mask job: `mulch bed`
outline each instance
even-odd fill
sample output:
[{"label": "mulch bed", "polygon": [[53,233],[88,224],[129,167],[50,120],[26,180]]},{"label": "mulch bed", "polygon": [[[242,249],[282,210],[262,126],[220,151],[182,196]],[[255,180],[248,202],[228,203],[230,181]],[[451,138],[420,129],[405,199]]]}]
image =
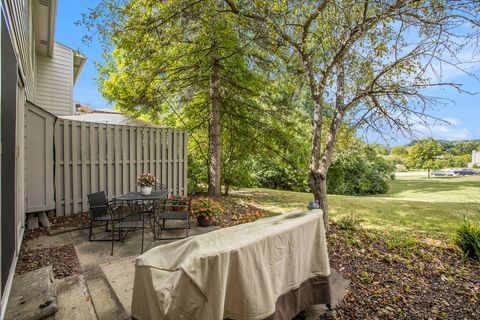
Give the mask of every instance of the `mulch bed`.
[{"label": "mulch bed", "polygon": [[319,319],[480,319],[480,262],[464,259],[460,251],[454,245],[422,238],[370,230],[340,230],[334,224],[328,236],[328,241],[331,266],[337,270],[347,279],[351,281],[344,301],[330,314]]},{"label": "mulch bed", "polygon": [[238,199],[229,197],[223,197],[221,198],[217,198],[216,200],[220,201],[225,213],[221,216],[216,219],[215,225],[222,227],[228,227],[244,223],[252,222],[259,219],[276,215],[278,215],[278,213],[261,209],[251,205],[239,202]]},{"label": "mulch bed", "polygon": [[29,230],[26,230],[24,234],[24,240],[29,240],[42,236],[47,236],[49,235],[49,231],[45,228],[43,227],[38,228]]},{"label": "mulch bed", "polygon": [[55,278],[63,278],[71,275],[80,273],[81,271],[80,265],[73,244],[61,246],[46,248],[30,250],[21,250],[15,273],[21,275],[40,268],[52,265]]},{"label": "mulch bed", "polygon": [[73,214],[68,216],[64,216],[52,218],[50,218],[51,228],[53,230],[69,229],[71,228],[88,226],[89,219],[88,214],[88,213],[83,213],[79,214]]}]

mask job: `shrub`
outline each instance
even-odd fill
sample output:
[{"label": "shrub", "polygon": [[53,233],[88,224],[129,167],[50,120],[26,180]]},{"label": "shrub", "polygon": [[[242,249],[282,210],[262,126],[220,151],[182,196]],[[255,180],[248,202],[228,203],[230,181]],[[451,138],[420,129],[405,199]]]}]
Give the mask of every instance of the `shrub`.
[{"label": "shrub", "polygon": [[402,164],[397,164],[396,167],[396,172],[406,172],[408,171],[406,166]]},{"label": "shrub", "polygon": [[388,192],[389,187],[389,183],[392,179],[394,170],[393,166],[384,159],[376,154],[374,150],[360,145],[356,148],[340,152],[335,155],[328,172],[327,182],[328,192],[332,194],[352,195],[357,194],[375,194]]},{"label": "shrub", "polygon": [[466,256],[475,259],[480,260],[480,223],[465,222],[464,224],[460,226],[456,233],[455,242],[462,250]]},{"label": "shrub", "polygon": [[204,216],[207,220],[214,219],[219,216],[223,214],[224,210],[220,203],[210,198],[203,197],[193,199],[191,206],[191,215],[195,217]]},{"label": "shrub", "polygon": [[351,231],[355,231],[360,229],[361,227],[360,222],[361,220],[354,218],[353,215],[342,216],[337,222],[337,225],[340,230]]}]

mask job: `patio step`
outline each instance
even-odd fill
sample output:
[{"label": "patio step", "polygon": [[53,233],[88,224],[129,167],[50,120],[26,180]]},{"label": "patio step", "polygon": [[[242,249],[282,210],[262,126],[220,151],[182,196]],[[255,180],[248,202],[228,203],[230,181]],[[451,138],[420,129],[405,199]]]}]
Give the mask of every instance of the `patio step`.
[{"label": "patio step", "polygon": [[58,310],[57,296],[54,281],[54,275],[51,265],[28,273],[23,275],[18,275],[14,277],[5,316],[5,320],[28,320],[55,319],[55,314]]}]

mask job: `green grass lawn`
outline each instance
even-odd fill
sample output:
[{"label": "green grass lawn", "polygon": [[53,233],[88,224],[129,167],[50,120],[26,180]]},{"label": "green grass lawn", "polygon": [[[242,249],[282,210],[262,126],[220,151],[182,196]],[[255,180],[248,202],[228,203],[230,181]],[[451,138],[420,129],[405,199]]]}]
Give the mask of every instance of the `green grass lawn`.
[{"label": "green grass lawn", "polygon": [[[389,193],[381,195],[369,196],[343,196],[333,195],[329,196],[330,216],[334,221],[344,216],[351,216],[361,220],[364,227],[382,229],[390,231],[402,231],[417,232],[437,236],[450,236],[462,222],[464,218],[475,219],[480,219],[480,177],[440,177],[436,178],[414,177],[398,177],[391,185]],[[241,189],[235,191],[232,196],[237,197],[250,204],[273,211],[284,212],[305,209],[307,204],[313,199],[312,194],[264,189]]]}]

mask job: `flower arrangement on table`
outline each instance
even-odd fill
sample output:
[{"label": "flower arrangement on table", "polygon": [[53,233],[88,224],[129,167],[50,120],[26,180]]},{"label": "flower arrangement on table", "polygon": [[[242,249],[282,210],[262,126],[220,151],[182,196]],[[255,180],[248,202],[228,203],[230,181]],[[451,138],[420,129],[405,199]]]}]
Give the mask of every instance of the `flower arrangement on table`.
[{"label": "flower arrangement on table", "polygon": [[141,193],[145,195],[147,195],[151,194],[152,187],[157,183],[156,177],[149,173],[144,173],[138,177],[137,180],[137,184],[141,189]]},{"label": "flower arrangement on table", "polygon": [[193,199],[191,206],[191,215],[197,218],[197,220],[200,226],[207,226],[211,225],[211,223],[215,221],[215,218],[223,214],[224,210],[220,202],[214,200],[210,198],[203,197]]}]

